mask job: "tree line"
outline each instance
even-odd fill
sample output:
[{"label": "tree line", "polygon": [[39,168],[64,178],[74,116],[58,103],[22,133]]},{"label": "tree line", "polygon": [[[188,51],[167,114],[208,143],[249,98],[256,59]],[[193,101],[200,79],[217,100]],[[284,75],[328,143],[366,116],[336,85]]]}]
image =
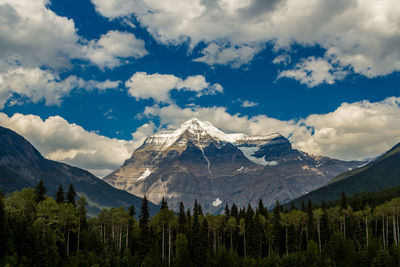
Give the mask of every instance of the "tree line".
[{"label": "tree line", "polygon": [[336,206],[324,204],[314,208],[310,200],[298,209],[294,206],[286,208],[277,202],[273,211],[268,211],[261,200],[256,207],[239,207],[234,204],[230,206],[226,205],[224,214],[214,215],[204,213],[201,205],[195,201],[192,209],[186,209],[180,202],[179,211],[175,212],[168,207],[167,201],[163,199],[158,213],[150,218],[147,197],[143,198],[141,209],[137,217],[134,207],[104,209],[95,217],[88,218],[86,214],[87,200],[83,197],[77,198],[73,185],[69,186],[67,192],[60,186],[54,198],[46,196],[46,189],[41,180],[36,187],[14,192],[6,197],[0,194],[0,266],[178,266],[343,266],[400,266],[400,231],[399,220],[400,198],[394,198],[372,208],[366,203],[354,210],[344,193]]}]

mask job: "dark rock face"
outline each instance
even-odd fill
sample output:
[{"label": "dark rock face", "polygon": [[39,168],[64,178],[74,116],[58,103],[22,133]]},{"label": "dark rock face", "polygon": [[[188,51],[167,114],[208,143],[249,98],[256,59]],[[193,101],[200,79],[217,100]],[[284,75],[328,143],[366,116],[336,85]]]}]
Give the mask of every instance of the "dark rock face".
[{"label": "dark rock face", "polygon": [[[141,199],[126,192],[112,187],[92,174],[84,170],[61,163],[45,159],[30,143],[21,136],[14,132],[6,128],[0,127],[0,187],[4,193],[9,193],[27,187],[34,187],[40,179],[44,179],[44,183],[47,188],[47,195],[54,196],[58,186],[61,184],[65,190],[71,184],[73,184],[78,194],[87,198],[89,203],[88,212],[92,214],[99,212],[102,208],[134,205],[136,209],[140,209]],[[151,202],[150,206],[153,212],[157,209]]]},{"label": "dark rock face", "polygon": [[187,206],[192,206],[195,199],[203,206],[205,211],[216,213],[222,211],[227,202],[230,206],[233,202],[240,206],[256,205],[260,198],[269,207],[273,206],[277,200],[284,203],[325,184],[331,179],[338,174],[360,165],[360,162],[348,162],[322,157],[314,157],[292,148],[289,140],[278,134],[262,136],[249,136],[241,134],[225,134],[207,122],[203,122],[193,119],[184,124],[174,132],[155,135],[148,138],[141,147],[134,151],[132,157],[119,169],[103,179],[115,187],[128,191],[138,196],[146,196],[155,203],[159,203],[163,197],[167,198],[170,207],[177,209],[181,200]]}]

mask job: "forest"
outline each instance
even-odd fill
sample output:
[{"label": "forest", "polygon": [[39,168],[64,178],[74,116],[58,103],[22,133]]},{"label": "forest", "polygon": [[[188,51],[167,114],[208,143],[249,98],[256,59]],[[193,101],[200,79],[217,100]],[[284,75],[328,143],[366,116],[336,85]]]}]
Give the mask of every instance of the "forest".
[{"label": "forest", "polygon": [[[83,197],[78,198],[72,184],[66,191],[60,186],[55,196],[46,196],[46,188],[41,180],[35,188],[27,188],[12,193],[7,196],[0,195],[0,266],[186,266],[365,266],[400,266],[400,231],[399,220],[400,198],[393,198],[379,205],[371,205],[366,201],[353,207],[344,193],[339,201],[333,203],[323,203],[313,208],[311,201],[302,204],[298,209],[293,205],[287,208],[277,202],[273,211],[268,211],[260,199],[257,207],[238,208],[235,204],[226,207],[224,214],[217,215],[205,214],[201,206],[195,201],[192,209],[186,209],[181,202],[178,213],[168,207],[167,201],[163,200],[159,212],[150,218],[147,199],[144,197],[139,215],[135,213],[134,207],[104,209],[96,217],[88,217],[86,213],[87,200]],[[371,195],[367,200],[376,203]]]}]

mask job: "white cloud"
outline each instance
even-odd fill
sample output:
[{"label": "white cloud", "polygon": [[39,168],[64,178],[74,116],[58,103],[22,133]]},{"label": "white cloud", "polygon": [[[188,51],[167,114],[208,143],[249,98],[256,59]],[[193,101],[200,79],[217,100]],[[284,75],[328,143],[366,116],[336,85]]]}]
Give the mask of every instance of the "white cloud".
[{"label": "white cloud", "polygon": [[256,53],[262,49],[245,45],[235,47],[223,45],[217,45],[216,43],[212,43],[202,50],[203,56],[193,60],[199,62],[203,62],[209,65],[229,65],[234,68],[238,68],[244,65],[249,63],[253,58]]},{"label": "white cloud", "polygon": [[23,136],[30,142],[45,156],[50,159],[59,161],[89,170],[101,177],[118,168],[126,159],[130,157],[133,150],[137,144],[132,141],[113,139],[100,135],[94,132],[90,132],[75,124],[68,122],[60,116],[52,116],[43,121],[39,116],[31,115],[25,115],[17,113],[10,117],[3,113],[0,113],[0,125],[11,129]]},{"label": "white cloud", "polygon": [[212,85],[206,81],[205,77],[201,75],[189,76],[184,80],[171,74],[148,74],[145,72],[137,72],[125,83],[129,94],[137,99],[149,99],[151,98],[158,102],[171,103],[170,92],[175,89],[180,90],[197,92],[197,96],[220,93],[222,93],[223,89],[221,85],[217,84]]},{"label": "white cloud", "polygon": [[105,67],[109,68],[113,68],[119,66],[124,63],[123,59],[132,58],[140,58],[148,54],[147,50],[146,50],[144,41],[136,38],[134,34],[129,33],[125,32],[113,31],[109,31],[109,32],[101,36],[99,40],[92,40],[85,46],[83,48],[84,57],[88,59],[93,63],[104,70]]},{"label": "white cloud", "polygon": [[19,67],[20,68],[10,69],[2,74],[0,71],[0,109],[2,109],[9,99],[13,99],[14,101],[21,102],[30,101],[36,103],[42,100],[45,100],[46,105],[59,105],[61,101],[61,98],[69,94],[72,89],[81,88],[88,90],[96,89],[105,90],[118,87],[120,82],[107,80],[103,82],[93,81],[95,80],[86,81],[75,76],[70,76],[62,80],[55,74],[49,71],[43,70],[38,68],[26,69]]},{"label": "white cloud", "polygon": [[278,79],[283,78],[292,78],[309,87],[317,86],[324,83],[329,84],[333,84],[337,81],[344,79],[348,73],[348,72],[336,67],[330,62],[324,59],[320,58],[316,58],[312,56],[306,59],[304,59],[293,68],[295,69],[282,71],[278,76]]},{"label": "white cloud", "polygon": [[239,100],[241,103],[241,107],[246,108],[254,107],[259,106],[259,103],[247,100]]},{"label": "white cloud", "polygon": [[227,132],[242,132],[255,135],[260,135],[277,132],[289,138],[294,147],[311,154],[328,156],[346,160],[359,159],[376,156],[384,152],[400,141],[400,98],[392,97],[379,102],[364,101],[351,103],[344,103],[331,113],[323,114],[313,114],[304,119],[284,121],[279,120],[263,115],[259,115],[251,117],[230,114],[222,107],[203,108],[199,107],[181,108],[175,105],[162,107],[156,106],[145,108],[144,116],[160,118],[161,125],[170,128],[176,128],[183,122],[193,117],[209,121],[217,127]]},{"label": "white cloud", "polygon": [[78,57],[79,49],[77,49],[77,44],[79,40],[73,20],[65,17],[58,16],[46,7],[48,0],[22,0],[18,1],[8,0],[2,0],[0,3],[0,61],[7,62],[7,65],[12,64],[22,65],[27,68],[32,68],[42,66],[46,66],[54,68],[65,68],[69,63],[69,58],[73,58]]},{"label": "white cloud", "polygon": [[0,0],[0,110],[8,102],[12,104],[20,103],[27,100],[35,103],[44,99],[47,105],[60,104],[61,99],[69,94],[72,89],[77,88],[105,90],[118,87],[119,82],[108,80],[101,82],[91,80],[87,81],[75,76],[60,79],[60,73],[70,68],[72,59],[80,59],[87,60],[102,68],[112,68],[126,63],[129,58],[138,58],[147,54],[143,41],[136,38],[133,34],[115,31],[110,31],[102,36],[97,40],[88,41],[79,36],[73,20],[59,16],[48,8],[49,0],[37,0],[33,1],[27,0]]},{"label": "white cloud", "polygon": [[235,67],[252,59],[253,55],[259,51],[257,48],[267,43],[274,43],[276,52],[283,49],[286,55],[293,43],[307,46],[318,45],[326,50],[326,58],[335,58],[339,67],[349,67],[357,73],[370,77],[385,75],[400,70],[400,2],[396,0],[377,1],[373,0],[340,0],[336,1],[316,0],[277,0],[271,1],[253,0],[235,1],[221,0],[215,1],[193,0],[166,0],[161,2],[153,0],[92,0],[99,12],[106,17],[112,18],[133,14],[142,26],[146,28],[154,38],[163,43],[176,45],[188,42],[192,49],[199,43],[204,42],[207,46],[199,60],[208,64],[231,64]]}]

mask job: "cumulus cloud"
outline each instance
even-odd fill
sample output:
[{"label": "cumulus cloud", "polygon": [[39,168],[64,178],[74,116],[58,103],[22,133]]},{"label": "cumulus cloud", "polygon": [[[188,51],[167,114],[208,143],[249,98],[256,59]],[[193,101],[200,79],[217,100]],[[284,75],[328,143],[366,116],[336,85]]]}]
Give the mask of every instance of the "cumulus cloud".
[{"label": "cumulus cloud", "polygon": [[263,1],[258,0],[236,1],[224,0],[214,1],[192,0],[166,0],[161,3],[157,1],[137,0],[92,0],[98,11],[104,16],[112,18],[133,14],[142,26],[146,28],[154,38],[163,43],[176,45],[188,42],[191,48],[202,42],[208,45],[203,51],[203,56],[196,60],[210,64],[229,64],[233,66],[250,61],[254,54],[258,53],[260,45],[268,43],[273,43],[276,51],[291,51],[290,47],[294,44],[309,46],[317,45],[325,49],[327,58],[335,58],[339,67],[348,67],[357,73],[370,77],[385,75],[400,70],[400,47],[399,43],[400,21],[400,2],[396,0],[377,1],[373,0],[343,0],[333,1],[317,0],[313,1],[305,0],[285,0]]},{"label": "cumulus cloud", "polygon": [[147,107],[144,112],[145,116],[159,118],[162,126],[169,128],[176,128],[183,122],[193,117],[209,121],[217,127],[227,132],[243,132],[247,134],[260,135],[277,132],[289,138],[294,147],[311,154],[328,156],[346,160],[362,159],[376,156],[384,152],[400,141],[400,98],[392,97],[379,102],[362,101],[351,103],[344,103],[334,111],[326,114],[313,114],[304,119],[284,121],[279,120],[263,115],[259,115],[251,117],[229,114],[225,108],[221,107],[206,108],[202,107],[181,108],[175,105]]},{"label": "cumulus cloud", "polygon": [[333,64],[326,60],[321,58],[316,58],[312,56],[306,59],[304,59],[294,67],[294,69],[282,71],[278,76],[278,79],[283,78],[292,78],[309,87],[317,86],[324,83],[329,84],[334,84],[336,81],[344,79],[348,73],[340,68],[334,66]]},{"label": "cumulus cloud", "polygon": [[27,0],[16,1],[10,0],[4,0],[0,2],[0,71],[4,71],[4,67],[14,66],[22,66],[26,68],[45,67],[56,69],[64,69],[70,67],[70,60],[76,58],[88,60],[102,68],[107,67],[112,68],[120,65],[123,63],[122,59],[129,58],[137,58],[142,57],[148,53],[144,46],[144,41],[136,38],[133,34],[124,32],[114,31],[110,31],[102,36],[97,40],[92,40],[88,41],[79,36],[73,20],[68,18],[59,16],[48,8],[49,0],[37,0],[33,1]]},{"label": "cumulus cloud", "polygon": [[148,51],[146,50],[144,41],[136,38],[134,34],[129,33],[125,32],[114,31],[110,31],[103,35],[97,40],[92,40],[85,46],[83,46],[83,50],[84,56],[90,61],[99,67],[103,69],[106,67],[109,68],[113,68],[119,66],[124,63],[123,59],[132,58],[140,58],[148,54]]},{"label": "cumulus cloud", "polygon": [[0,125],[11,129],[23,136],[37,148],[45,157],[86,169],[101,177],[118,168],[131,154],[136,144],[132,141],[128,141],[109,138],[96,133],[87,131],[80,126],[69,122],[59,116],[51,116],[43,121],[39,116],[31,115],[25,115],[17,113],[10,117],[3,113],[0,113]]},{"label": "cumulus cloud", "polygon": [[259,103],[247,100],[239,100],[241,103],[241,107],[246,108],[254,107],[259,106]]},{"label": "cumulus cloud", "polygon": [[236,47],[228,46],[222,46],[215,43],[211,43],[205,48],[201,52],[203,56],[202,56],[193,60],[199,62],[203,62],[209,65],[229,65],[234,68],[238,68],[244,65],[249,63],[253,58],[256,53],[262,49],[245,45]]},{"label": "cumulus cloud", "polygon": [[137,72],[125,83],[129,94],[137,99],[153,99],[158,102],[171,103],[170,92],[175,89],[178,90],[191,91],[196,92],[198,97],[199,96],[219,93],[223,93],[223,89],[221,85],[216,83],[211,85],[210,83],[206,81],[205,77],[201,75],[189,76],[184,80],[171,74],[148,74],[145,72]]},{"label": "cumulus cloud", "polygon": [[59,16],[48,8],[49,0],[22,0],[18,1],[8,0],[1,0],[0,5],[0,110],[10,100],[11,105],[25,100],[36,102],[44,99],[47,105],[60,104],[60,99],[68,95],[73,88],[81,88],[89,90],[95,88],[102,90],[118,87],[119,82],[108,80],[101,82],[91,80],[87,81],[75,76],[71,76],[61,79],[59,74],[70,68],[72,59],[80,59],[89,61],[101,68],[113,68],[126,63],[128,59],[141,57],[147,54],[143,41],[136,38],[133,34],[116,31],[110,31],[102,36],[97,40],[88,41],[79,36],[73,20]]},{"label": "cumulus cloud", "polygon": [[10,64],[16,63],[25,67],[30,68],[41,66],[46,66],[54,68],[65,68],[69,63],[69,58],[74,58],[79,56],[79,49],[77,49],[77,44],[79,40],[73,20],[65,17],[60,17],[46,7],[48,0],[24,0],[18,1],[4,0],[0,2],[0,61],[6,62]]},{"label": "cumulus cloud", "polygon": [[34,103],[44,100],[46,105],[59,105],[61,101],[61,98],[69,94],[72,89],[81,88],[88,90],[98,89],[101,90],[105,90],[118,87],[120,82],[107,80],[102,82],[92,80],[86,81],[75,76],[70,76],[64,79],[60,79],[57,75],[49,71],[43,70],[39,68],[26,69],[19,67],[20,68],[10,69],[6,72],[0,73],[0,109],[2,109],[9,99],[18,102],[30,101]]}]

